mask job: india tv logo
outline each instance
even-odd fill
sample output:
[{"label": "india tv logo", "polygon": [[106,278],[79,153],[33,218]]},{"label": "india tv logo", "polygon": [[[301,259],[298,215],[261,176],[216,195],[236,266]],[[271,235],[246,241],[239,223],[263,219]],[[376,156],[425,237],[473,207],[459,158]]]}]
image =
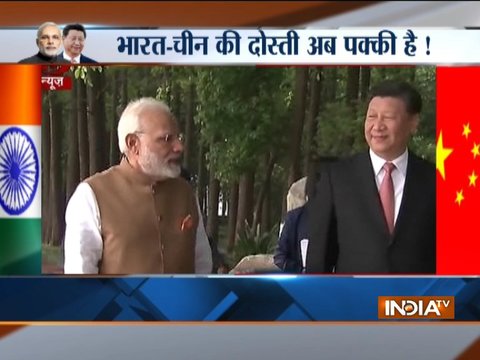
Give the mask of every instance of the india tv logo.
[{"label": "india tv logo", "polygon": [[390,297],[386,296],[379,296],[378,301],[378,319],[454,319],[454,309],[455,305],[454,296],[394,296]]},{"label": "india tv logo", "polygon": [[37,150],[33,141],[29,134],[20,128],[16,127],[8,127],[0,136],[0,204],[4,211],[9,215],[19,215],[25,212],[31,205],[37,191],[39,180],[39,160]]}]

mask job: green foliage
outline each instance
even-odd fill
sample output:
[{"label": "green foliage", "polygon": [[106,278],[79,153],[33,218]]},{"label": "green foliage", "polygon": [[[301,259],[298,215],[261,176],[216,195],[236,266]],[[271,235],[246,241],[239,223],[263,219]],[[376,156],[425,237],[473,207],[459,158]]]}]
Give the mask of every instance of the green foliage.
[{"label": "green foliage", "polygon": [[63,250],[61,247],[42,244],[42,262],[48,264],[56,266],[62,266],[63,260]]},{"label": "green foliage", "polygon": [[436,76],[435,67],[431,66],[430,67],[424,66],[426,67],[420,67],[416,69],[415,85],[422,96],[423,104],[422,111],[420,115],[420,120],[418,134],[425,138],[429,138],[434,142],[436,130]]},{"label": "green foliage", "polygon": [[89,76],[89,72],[93,71],[97,71],[101,73],[103,69],[101,66],[78,66],[74,68],[74,76],[76,79],[80,79],[84,81],[87,85],[91,87],[93,85]]},{"label": "green foliage", "polygon": [[[356,108],[351,107],[341,100],[337,100],[324,105],[319,115],[316,139],[318,145],[317,156],[348,156],[367,148],[364,136],[364,125],[365,113],[368,106],[367,102],[357,104]],[[436,119],[435,68],[431,66],[414,68],[413,67],[399,68],[373,67],[371,73],[371,87],[384,80],[397,80],[410,82],[417,88],[422,96],[423,107],[417,136],[411,139],[410,148],[424,158],[435,161],[435,129]],[[336,69],[337,83],[343,83],[345,69]],[[344,86],[340,86],[336,98],[343,98]],[[330,68],[327,76],[332,72]]]},{"label": "green foliage", "polygon": [[[124,104],[113,101],[114,75],[118,78],[118,85],[125,84],[127,102],[143,96],[150,96],[163,100],[172,108],[181,125],[187,110],[187,101],[190,97],[192,83],[195,87],[195,117],[194,140],[190,152],[199,152],[200,144],[207,149],[207,165],[222,182],[222,195],[228,195],[228,186],[246,171],[255,170],[255,194],[259,193],[260,184],[264,180],[266,155],[271,154],[276,159],[268,195],[272,220],[280,218],[291,160],[290,147],[294,94],[295,68],[275,68],[248,66],[203,67],[181,66],[128,66],[103,67],[72,66],[69,74],[91,86],[91,76],[94,71],[105,71],[105,110],[109,117],[107,127],[108,131],[116,131],[115,127]],[[363,133],[366,103],[359,102],[353,107],[345,103],[348,66],[321,68],[320,112],[317,118],[317,132],[314,140],[316,156],[346,156],[367,148]],[[405,80],[413,83],[421,92],[424,104],[417,135],[411,140],[410,147],[416,154],[435,162],[436,87],[435,66],[419,66],[415,67],[371,67],[370,87],[385,79]],[[238,256],[258,253],[264,242],[256,232],[247,228],[245,233],[239,235]],[[73,103],[69,92],[50,92],[54,99],[63,104],[62,131],[67,130]],[[61,165],[66,168],[68,137],[64,136],[62,140]],[[302,163],[308,151],[304,141],[302,151]],[[117,88],[117,100],[121,97],[123,88]],[[277,239],[277,232],[273,231],[272,239]],[[48,103],[44,101],[44,108],[48,109]]]},{"label": "green foliage", "polygon": [[419,66],[417,67],[400,67],[392,68],[378,67],[372,68],[372,73],[371,83],[374,85],[383,80],[396,80],[409,82],[415,86],[422,96],[423,107],[420,115],[421,119],[419,126],[419,135],[433,139],[435,138],[436,116],[436,71],[434,66]]},{"label": "green foliage", "polygon": [[319,125],[317,131],[317,155],[326,156],[344,156],[351,155],[365,148],[365,144],[363,126],[364,119],[362,115],[357,115],[355,111],[345,103],[336,102],[326,105],[319,115]]},{"label": "green foliage", "polygon": [[233,253],[234,254],[233,263],[237,263],[246,256],[260,254],[270,254],[274,251],[278,238],[278,225],[273,226],[271,230],[260,235],[259,228],[255,229],[245,221],[245,225],[238,234]]},{"label": "green foliage", "polygon": [[291,87],[285,74],[288,69],[279,69],[244,67],[239,67],[202,69],[198,72],[198,85],[197,89],[199,100],[198,112],[195,120],[200,129],[203,144],[209,147],[208,162],[210,168],[214,168],[219,178],[224,182],[228,182],[248,170],[255,169],[262,155],[269,151],[274,152],[283,148],[281,144],[287,142],[287,134],[285,130],[289,120],[289,113],[288,106],[291,100],[289,95]]},{"label": "green foliage", "polygon": [[436,145],[434,139],[426,138],[421,135],[417,135],[412,138],[410,142],[409,147],[415,154],[435,164],[436,158]]}]

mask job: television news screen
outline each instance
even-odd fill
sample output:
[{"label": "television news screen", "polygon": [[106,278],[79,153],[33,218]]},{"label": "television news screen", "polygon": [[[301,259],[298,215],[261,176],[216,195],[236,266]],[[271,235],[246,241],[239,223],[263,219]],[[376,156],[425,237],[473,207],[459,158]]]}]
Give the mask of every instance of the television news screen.
[{"label": "television news screen", "polygon": [[[27,6],[9,2],[0,21],[0,47],[11,49],[0,56],[0,234],[0,353],[13,360],[34,356],[53,359],[156,357],[163,348],[172,359],[199,356],[210,358],[266,357],[347,358],[398,358],[467,359],[480,357],[479,319],[480,315],[480,245],[476,228],[480,150],[478,108],[479,65],[477,3],[465,2],[439,4],[387,2],[311,2],[205,3],[181,2],[97,3],[81,2],[81,7],[68,3],[49,14],[34,2],[35,13],[18,16]],[[385,162],[394,163],[390,182],[389,170],[381,168]]]}]

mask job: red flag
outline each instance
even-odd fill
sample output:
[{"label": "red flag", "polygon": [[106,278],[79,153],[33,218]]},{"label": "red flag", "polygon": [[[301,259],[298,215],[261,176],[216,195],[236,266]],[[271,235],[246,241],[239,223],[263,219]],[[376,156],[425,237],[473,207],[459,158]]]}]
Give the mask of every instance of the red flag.
[{"label": "red flag", "polygon": [[436,152],[437,174],[437,275],[480,275],[480,89],[480,67],[438,67],[437,72],[437,145]]}]

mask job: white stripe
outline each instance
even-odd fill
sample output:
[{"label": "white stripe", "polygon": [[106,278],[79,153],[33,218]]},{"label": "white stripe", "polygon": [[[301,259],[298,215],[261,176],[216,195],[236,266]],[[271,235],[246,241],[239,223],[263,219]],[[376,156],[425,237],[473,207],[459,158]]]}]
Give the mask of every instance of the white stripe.
[{"label": "white stripe", "polygon": [[[0,138],[11,128],[15,127],[23,130],[30,137],[34,144],[38,160],[38,167],[34,165],[33,156],[25,157],[22,164],[29,172],[25,174],[21,183],[24,190],[15,197],[12,192],[8,190],[7,178],[9,177],[8,163],[9,165],[8,156],[9,157],[7,149],[11,149],[14,145],[13,141],[19,141],[23,145],[22,154],[32,151],[27,142],[21,141],[25,139],[19,133],[9,136],[8,139],[4,136],[3,141],[0,141],[0,197],[2,201],[0,204],[0,218],[41,218],[41,126],[24,126],[10,125],[8,126],[0,126]],[[38,182],[35,189],[35,194],[28,208],[26,202],[34,186],[35,174],[31,172],[34,171],[38,177]],[[2,203],[9,205],[18,211],[25,207],[25,210],[17,215],[12,215],[7,212]]]}]

